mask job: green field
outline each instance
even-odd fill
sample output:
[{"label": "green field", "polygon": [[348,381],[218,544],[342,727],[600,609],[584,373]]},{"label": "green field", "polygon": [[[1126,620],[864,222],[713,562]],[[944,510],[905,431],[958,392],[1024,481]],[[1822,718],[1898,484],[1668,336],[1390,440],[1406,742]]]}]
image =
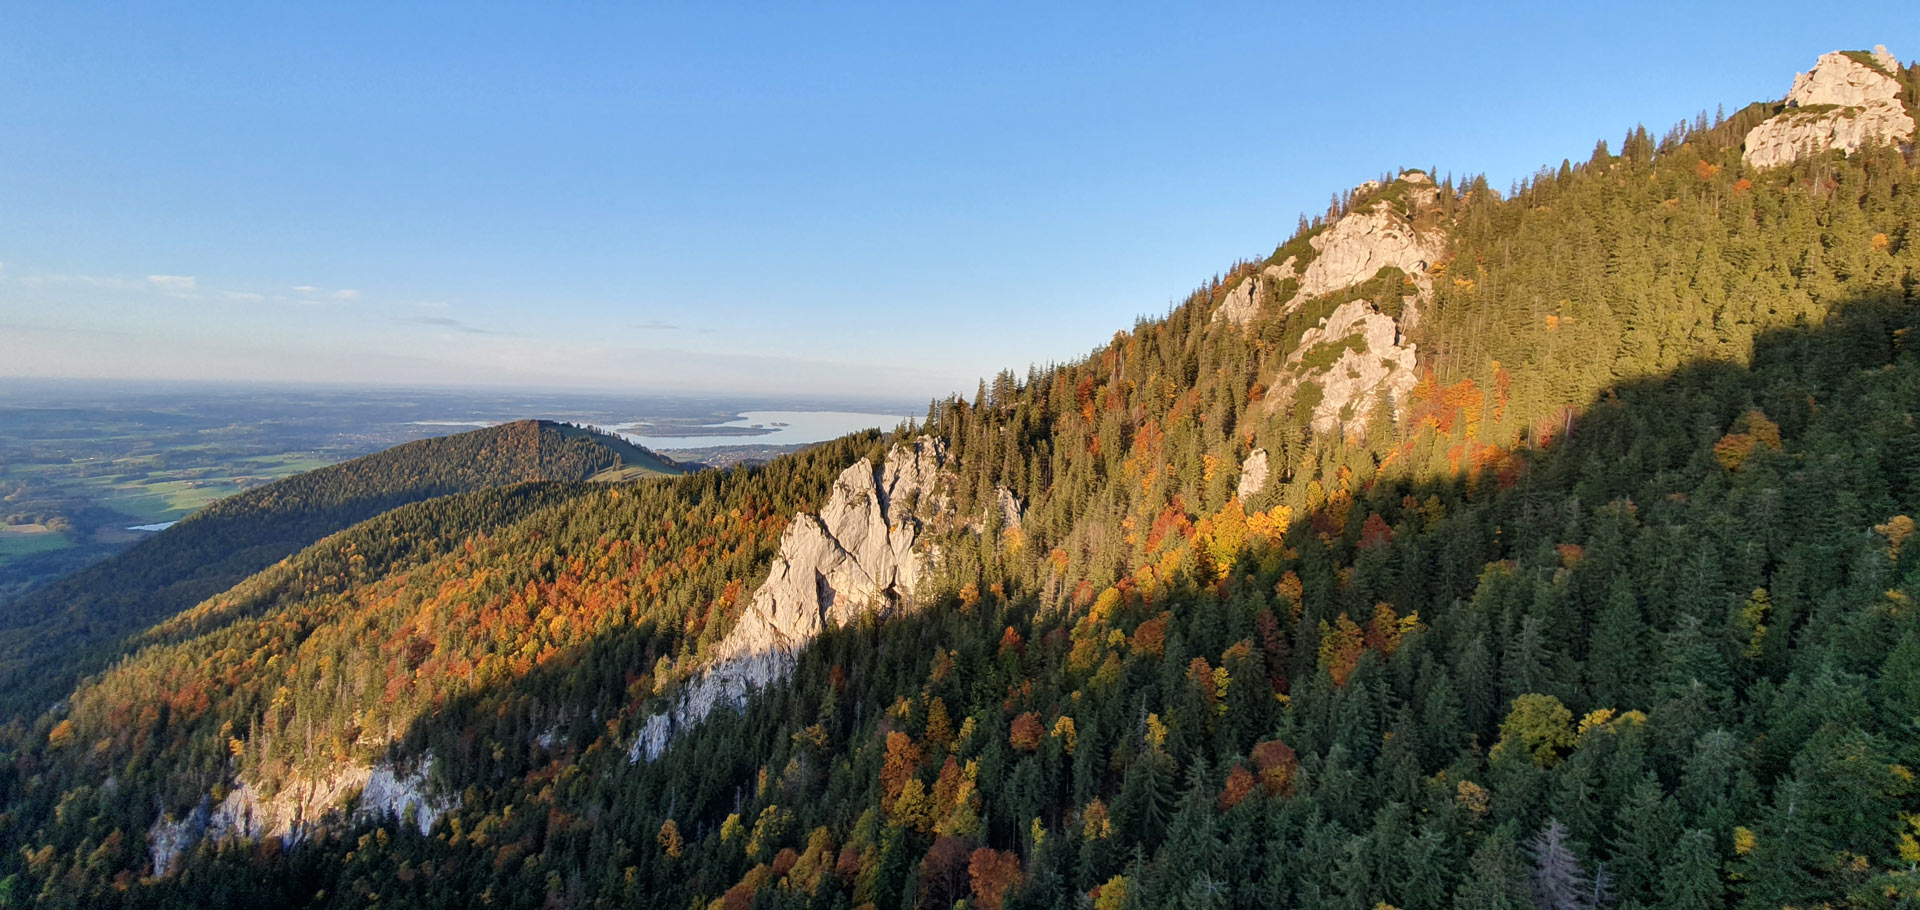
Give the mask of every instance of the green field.
[{"label": "green field", "polygon": [[103,504],[139,519],[142,524],[179,519],[216,500],[239,492],[242,488],[232,481],[179,480],[153,482],[117,487],[102,497]]},{"label": "green field", "polygon": [[72,541],[65,535],[39,524],[0,528],[0,560],[62,549],[72,545]]},{"label": "green field", "polygon": [[330,460],[301,452],[245,458],[222,468],[197,466],[174,470],[146,468],[158,460],[155,456],[118,459],[114,466],[130,469],[125,473],[89,477],[82,481],[101,504],[138,519],[139,524],[178,520],[213,502],[255,486],[331,464]]},{"label": "green field", "polygon": [[309,444],[298,451],[274,452],[272,446],[294,442],[268,430],[251,428],[235,431],[234,425],[172,426],[178,418],[165,415],[128,419],[107,411],[100,412],[0,410],[0,598],[115,552],[145,536],[131,527],[179,520],[218,500],[285,477],[323,467],[358,452]]}]

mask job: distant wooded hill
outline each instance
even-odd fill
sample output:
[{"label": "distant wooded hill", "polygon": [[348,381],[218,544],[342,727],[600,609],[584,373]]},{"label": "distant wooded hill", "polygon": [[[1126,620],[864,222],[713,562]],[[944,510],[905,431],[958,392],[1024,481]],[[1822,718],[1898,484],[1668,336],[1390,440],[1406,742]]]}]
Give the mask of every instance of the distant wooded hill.
[{"label": "distant wooded hill", "polygon": [[39,713],[81,674],[106,665],[124,638],[230,587],[255,572],[342,528],[402,505],[449,494],[532,481],[576,481],[621,468],[661,474],[682,473],[683,467],[620,438],[553,422],[526,420],[458,434],[415,441],[375,454],[291,477],[221,500],[122,553],[9,603],[0,618],[0,717],[18,712]]}]

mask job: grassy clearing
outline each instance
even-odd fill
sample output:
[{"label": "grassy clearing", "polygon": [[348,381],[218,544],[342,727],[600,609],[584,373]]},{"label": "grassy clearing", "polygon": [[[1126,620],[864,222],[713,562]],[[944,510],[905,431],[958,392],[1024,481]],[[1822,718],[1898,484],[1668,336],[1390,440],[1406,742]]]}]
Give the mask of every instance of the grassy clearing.
[{"label": "grassy clearing", "polygon": [[139,518],[145,523],[178,519],[216,500],[240,492],[241,486],[229,479],[209,480],[156,481],[118,489],[105,500],[108,506]]},{"label": "grassy clearing", "polygon": [[335,461],[300,453],[288,453],[279,455],[257,457],[245,459],[243,463],[250,472],[250,476],[276,479],[325,467],[335,463]]},{"label": "grassy clearing", "polygon": [[[180,519],[214,501],[237,493],[252,486],[326,466],[333,462],[303,453],[289,453],[278,455],[251,457],[234,462],[224,471],[201,466],[144,473],[100,475],[81,481],[94,488],[96,497],[102,504],[130,515],[145,523]],[[144,459],[123,459],[119,462],[139,462]]]},{"label": "grassy clearing", "polygon": [[38,524],[0,527],[0,560],[66,548],[72,545],[72,541],[65,535]]},{"label": "grassy clearing", "polygon": [[[595,433],[578,427],[557,425],[558,432],[569,438],[589,438],[619,454],[623,462],[622,468],[637,468],[642,474],[669,475],[687,473],[686,469],[682,466],[668,462],[652,451],[636,445],[617,435]],[[632,476],[617,479],[634,479]],[[604,479],[597,475],[594,480]]]},{"label": "grassy clearing", "polygon": [[659,472],[633,465],[621,465],[603,470],[589,478],[588,482],[601,483],[616,483],[640,480],[645,478],[661,476]]}]

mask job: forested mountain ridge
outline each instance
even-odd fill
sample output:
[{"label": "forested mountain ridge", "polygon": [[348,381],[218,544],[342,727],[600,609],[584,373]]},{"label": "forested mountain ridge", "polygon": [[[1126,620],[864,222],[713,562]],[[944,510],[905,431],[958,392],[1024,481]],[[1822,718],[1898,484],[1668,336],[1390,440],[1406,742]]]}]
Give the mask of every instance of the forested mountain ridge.
[{"label": "forested mountain ridge", "polygon": [[[997,377],[893,440],[855,437],[749,471],[531,492],[524,508],[443,499],[359,527],[155,630],[137,655],[81,685],[64,708],[8,729],[0,778],[0,898],[47,905],[880,906],[1724,907],[1899,906],[1920,896],[1920,799],[1911,770],[1920,759],[1920,544],[1920,348],[1920,176],[1898,139],[1814,148],[1768,168],[1746,160],[1748,137],[1790,109],[1757,105],[1651,136],[1642,128],[1499,195],[1482,180],[1403,174],[1347,194],[1264,261],[1244,263],[1078,362]],[[634,756],[643,732],[699,682],[767,585],[792,527],[832,507],[850,466],[877,465],[905,446],[943,453],[915,553],[914,609],[844,614],[793,653],[784,680]],[[193,839],[167,841],[212,803],[254,806],[344,780],[326,825],[261,825],[207,808]],[[348,579],[353,549],[418,534]],[[1910,108],[1920,69],[1886,73]]]},{"label": "forested mountain ridge", "polygon": [[544,421],[523,421],[420,441],[278,481],[215,503],[119,555],[6,604],[0,622],[0,718],[23,711],[29,717],[44,709],[80,676],[111,661],[120,639],[182,610],[332,532],[400,505],[442,495],[535,480],[583,480],[602,470],[635,463],[645,470],[676,474],[684,468],[618,438]]}]

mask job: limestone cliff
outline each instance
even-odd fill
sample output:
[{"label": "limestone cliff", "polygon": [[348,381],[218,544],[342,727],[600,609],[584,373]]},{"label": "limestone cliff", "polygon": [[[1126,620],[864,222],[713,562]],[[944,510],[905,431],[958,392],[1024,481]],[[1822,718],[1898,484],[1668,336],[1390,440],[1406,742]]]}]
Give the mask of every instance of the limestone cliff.
[{"label": "limestone cliff", "polygon": [[[1399,324],[1364,299],[1344,302],[1318,326],[1307,330],[1287,360],[1298,409],[1316,432],[1327,433],[1341,427],[1357,428],[1382,403],[1397,409],[1417,382],[1415,344],[1404,338]],[[1330,363],[1321,365],[1330,351],[1335,352]]]},{"label": "limestone cliff", "polygon": [[1018,496],[1005,486],[995,486],[995,503],[1000,514],[1002,530],[1020,529],[1024,523],[1026,508]]},{"label": "limestone cliff", "polygon": [[837,477],[826,505],[815,515],[799,513],[786,530],[768,576],[737,623],[719,645],[711,664],[684,685],[668,710],[649,719],[629,751],[633,760],[658,758],[676,733],[699,723],[717,706],[742,707],[751,691],[775,683],[789,674],[798,651],[824,630],[872,612],[883,614],[911,606],[924,563],[914,549],[927,522],[952,511],[944,486],[945,446],[939,439],[925,438],[892,447],[880,468],[863,458]]},{"label": "limestone cliff", "polygon": [[286,846],[297,846],[326,824],[396,819],[427,835],[437,819],[458,804],[457,798],[431,794],[425,781],[433,760],[429,754],[409,773],[384,762],[374,765],[344,765],[326,779],[291,781],[269,795],[251,782],[242,781],[216,804],[208,795],[182,819],[158,818],[147,832],[153,876],[170,873],[180,856],[202,840],[280,838]]},{"label": "limestone cliff", "polygon": [[1915,133],[1915,119],[1901,100],[1900,64],[1881,46],[1870,55],[1833,52],[1821,56],[1812,71],[1798,74],[1780,112],[1747,133],[1743,159],[1757,167],[1771,167],[1788,163],[1805,156],[1838,149],[1850,154],[1873,143],[1893,142],[1910,149]]},{"label": "limestone cliff", "polygon": [[1269,264],[1232,287],[1210,319],[1245,326],[1261,315],[1261,306],[1271,290],[1280,294],[1289,281],[1293,287],[1273,316],[1289,312],[1309,300],[1349,288],[1373,278],[1383,269],[1395,267],[1410,277],[1421,300],[1431,295],[1430,265],[1446,254],[1446,236],[1436,228],[1420,226],[1421,216],[1432,210],[1440,192],[1425,173],[1408,171],[1386,186],[1370,180],[1356,189],[1357,206],[1308,240],[1310,252],[1303,270],[1298,256],[1289,256],[1277,265]]},{"label": "limestone cliff", "polygon": [[1211,322],[1227,321],[1243,328],[1258,315],[1267,287],[1278,287],[1285,281],[1298,279],[1299,275],[1295,269],[1296,257],[1289,257],[1278,265],[1267,265],[1235,286],[1228,294],[1212,317]]},{"label": "limestone cliff", "polygon": [[[1409,334],[1432,295],[1432,266],[1446,255],[1448,242],[1437,209],[1440,191],[1424,173],[1407,172],[1385,187],[1372,180],[1356,189],[1353,209],[1307,240],[1312,254],[1280,313],[1293,313],[1324,297],[1352,289],[1392,267],[1407,276],[1405,291],[1388,290],[1399,299],[1376,301],[1358,299],[1318,304],[1327,314],[1307,327],[1273,372],[1266,401],[1269,415],[1286,412],[1320,432],[1360,433],[1375,410],[1383,405],[1396,413],[1417,381],[1417,349]],[[1265,451],[1255,450],[1243,464],[1239,492],[1243,500],[1262,490],[1268,473]]]},{"label": "limestone cliff", "polygon": [[[1375,201],[1365,202],[1334,222],[1329,229],[1308,239],[1316,254],[1302,273],[1299,289],[1285,307],[1290,310],[1304,301],[1349,288],[1372,278],[1385,268],[1394,266],[1411,277],[1423,298],[1430,292],[1429,265],[1445,254],[1445,236],[1438,231],[1417,229],[1414,217],[1435,205],[1439,192],[1427,175],[1416,171],[1400,175]],[[1378,185],[1361,187],[1362,193],[1375,192]]]}]

